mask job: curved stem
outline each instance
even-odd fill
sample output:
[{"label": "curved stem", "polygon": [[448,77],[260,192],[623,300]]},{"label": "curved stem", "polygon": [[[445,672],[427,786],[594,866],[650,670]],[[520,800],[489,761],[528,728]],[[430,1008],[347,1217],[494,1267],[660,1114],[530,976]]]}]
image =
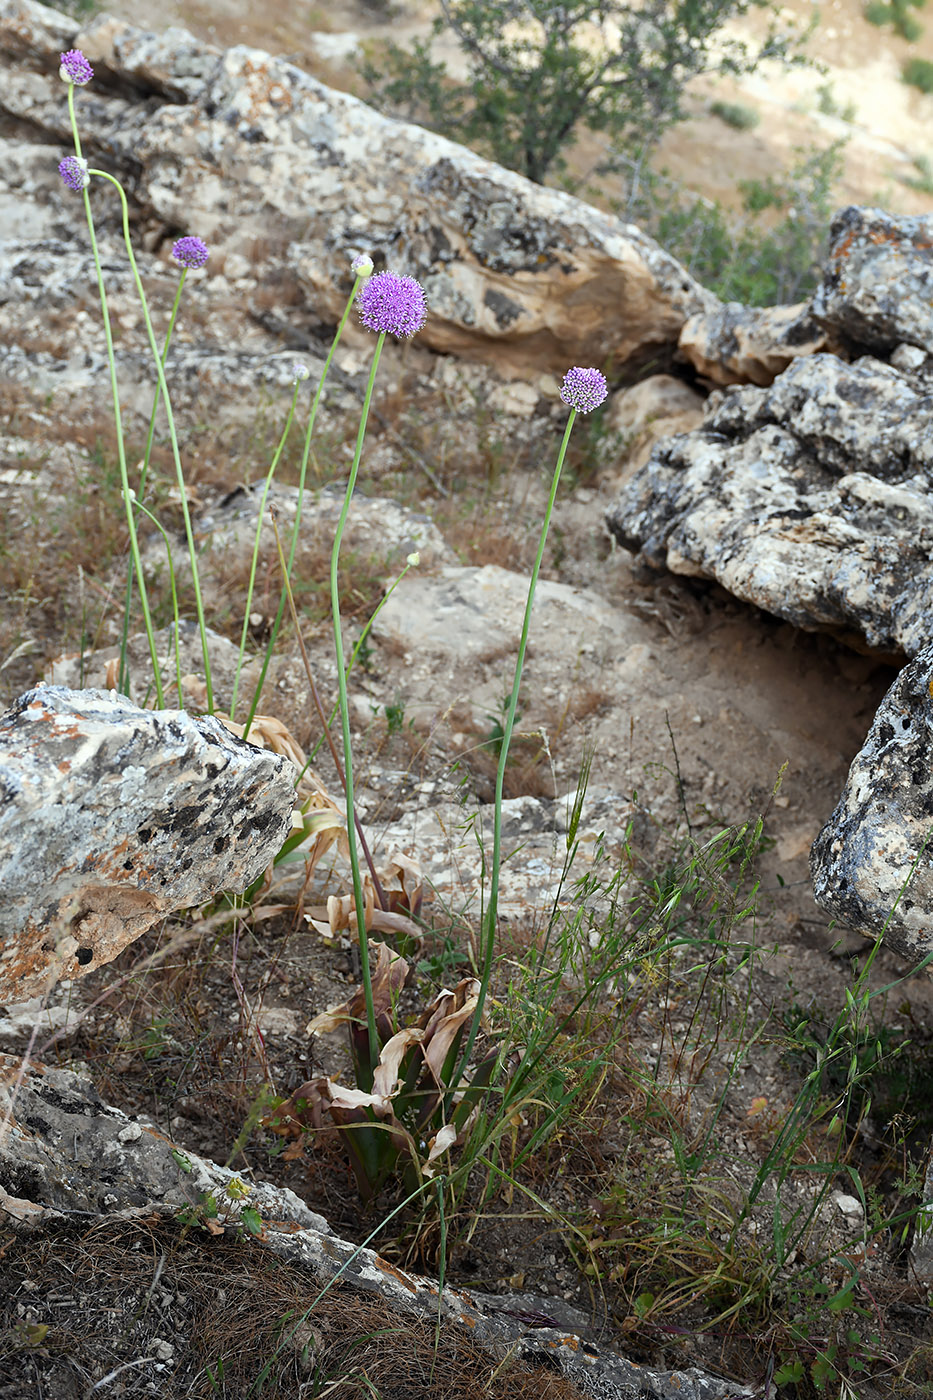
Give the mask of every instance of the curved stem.
[{"label": "curved stem", "polygon": [[140,302],[151,350],[155,364],[160,392],[165,406],[188,547],[204,665],[208,712],[214,712],[214,703],[208,647],[206,621],[200,587],[196,551],[173,413],[161,355],[154,334],[147,301],[130,239],[128,206],[125,193],[119,181],[107,172],[95,170],[91,172],[108,180],[116,187],[121,203],[124,234],[129,259]]},{"label": "curved stem", "polygon": [[[112,330],[100,256],[88,191],[87,187],[83,191],[85,212],[100,298],[110,378],[120,477],[133,563],[139,589],[145,627],[152,665],[158,706],[164,709],[164,695],[136,527],[133,494],[129,484]],[[81,147],[74,107],[74,84],[68,84],[68,106],[76,156],[81,159]]]}]

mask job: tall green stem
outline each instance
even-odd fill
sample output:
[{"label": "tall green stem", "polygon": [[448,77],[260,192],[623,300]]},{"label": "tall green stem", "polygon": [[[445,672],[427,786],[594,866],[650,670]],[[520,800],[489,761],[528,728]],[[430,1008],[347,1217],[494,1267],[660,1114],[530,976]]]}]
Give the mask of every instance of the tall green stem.
[{"label": "tall green stem", "polygon": [[[290,575],[297,549],[300,527],[305,485],[314,425],[318,408],[333,357],[360,287],[366,276],[362,274],[357,276],[327,355],[319,383],[315,393],[306,430],[302,460],[300,466],[295,517],[292,529],[287,564],[287,569]],[[277,612],[266,648],[262,666],[244,728],[244,739],[248,736],[250,727],[257,711],[266,677],[287,603],[286,591],[283,587]]]},{"label": "tall green stem", "polygon": [[335,535],[331,558],[330,581],[335,653],[344,754],[344,780],[347,814],[346,828],[357,918],[361,970],[366,1008],[371,1067],[375,1068],[379,1052],[377,1040],[367,933],[365,923],[365,903],[356,841],[353,770],[347,680],[342,637],[338,580],[339,552],[358,472],[377,369],[385,338],[383,331],[377,341],[358,428],[355,454]]},{"label": "tall green stem", "polygon": [[531,573],[511,693],[504,722],[495,787],[493,838],[490,868],[490,887],[483,928],[483,955],[479,993],[470,1028],[457,1068],[449,1083],[451,1090],[456,1088],[468,1063],[480,1026],[492,971],[498,922],[498,902],[501,861],[502,804],[505,773],[518,704],[524,662],[537,583],[542,563],[562,468],[576,413],[575,408],[571,410],[553,475],[535,560]]},{"label": "tall green stem", "polygon": [[[126,588],[119,671],[121,688],[128,684],[127,648],[132,600],[132,573],[128,572]],[[140,506],[143,498],[154,438],[156,416],[162,390],[157,386],[154,396],[138,488]],[[161,357],[163,371],[166,363],[188,268],[183,267],[172,309]],[[177,663],[179,647],[179,614],[171,557],[169,553],[169,565],[172,576],[173,616],[175,624],[175,649]],[[159,527],[168,548],[168,538],[160,525]],[[179,689],[179,704],[183,706],[183,700]],[[155,518],[147,511],[150,518]]]},{"label": "tall green stem", "polygon": [[230,718],[234,719],[242,668],[245,655],[261,538],[263,520],[266,502],[275,472],[290,431],[294,416],[301,383],[301,379],[296,379],[291,403],[285,424],[266,476],[258,510],[257,522],[239,651],[229,710]]}]

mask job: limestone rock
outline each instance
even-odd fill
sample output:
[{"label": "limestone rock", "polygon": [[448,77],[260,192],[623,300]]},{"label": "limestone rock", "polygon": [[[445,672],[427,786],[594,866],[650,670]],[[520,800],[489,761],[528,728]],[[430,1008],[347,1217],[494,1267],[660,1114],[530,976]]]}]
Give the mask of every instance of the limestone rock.
[{"label": "limestone rock", "polygon": [[710,407],[701,429],[659,445],[643,470],[625,487],[605,518],[618,540],[655,567],[716,580],[740,598],[807,629],[826,629],[885,653],[916,653],[933,631],[933,508],[929,490],[933,467],[933,381],[925,372],[905,373],[867,357],[850,365],[833,356],[820,354],[795,362],[770,388],[742,387],[725,391]]},{"label": "limestone rock", "polygon": [[[528,587],[528,577],[496,565],[487,565],[482,568],[447,566],[434,577],[409,574],[386,602],[373,626],[374,636],[393,640],[394,644],[441,656],[451,655],[452,649],[460,663],[497,657],[512,658],[519,640]],[[542,578],[537,585],[532,626],[536,655],[546,649],[558,655],[574,654],[579,646],[592,651],[593,645],[588,639],[614,626],[618,611],[593,594]]]},{"label": "limestone rock", "polygon": [[[104,15],[64,33],[63,20],[27,0],[0,0],[0,108],[30,133],[71,148],[65,89],[57,74],[62,46],[81,47],[97,70],[94,81],[75,96],[86,155],[128,181],[133,196],[161,224],[166,244],[181,228],[200,234],[222,255],[262,263],[265,278],[280,277],[299,287],[304,304],[291,321],[336,324],[351,284],[348,261],[358,251],[423,281],[431,315],[418,341],[435,349],[562,372],[573,363],[634,367],[672,353],[685,318],[717,304],[678,263],[636,228],[556,190],[540,187],[429,131],[381,116],[351,95],[331,90],[286,61],[243,46],[219,51],[178,29],[156,37]],[[31,198],[30,176],[23,170],[23,197]],[[97,200],[106,218],[106,193]]]},{"label": "limestone rock", "polygon": [[662,438],[689,431],[699,426],[704,417],[704,398],[682,380],[669,375],[653,375],[614,395],[607,417],[607,425],[611,433],[620,434],[626,441],[625,464],[617,485],[621,486],[640,467],[647,461],[655,444]]},{"label": "limestone rock", "polygon": [[[388,498],[354,495],[348,513],[343,547],[347,553],[383,562],[387,574],[397,573],[404,565],[409,554],[417,552],[423,566],[448,560],[451,552],[438,529],[428,516],[405,507]],[[200,566],[209,573],[212,554],[230,552],[248,558],[253,547],[264,487],[263,481],[235,488],[212,509],[196,518],[198,536],[206,539],[206,557]],[[317,492],[305,491],[299,550],[318,548],[329,555],[346,491],[342,484]],[[275,540],[270,518],[270,508],[275,510],[283,545],[286,549],[298,503],[298,488],[273,483],[266,497],[260,546],[264,558],[277,559]]]},{"label": "limestone rock", "polygon": [[108,962],[164,915],[202,903],[223,889],[244,890],[274,856],[290,827],[294,774],[287,761],[235,738],[214,718],[195,719],[182,711],[146,711],[114,692],[42,686],[26,693],[0,720],[0,938],[0,1002],[12,1003],[40,994],[56,979],[79,977]]},{"label": "limestone rock", "polygon": [[[236,1173],[190,1153],[174,1151],[172,1142],[146,1122],[141,1123],[103,1102],[92,1083],[76,1073],[0,1055],[0,1122],[10,1116],[9,1131],[0,1141],[0,1185],[9,1200],[26,1199],[48,1211],[79,1211],[105,1215],[142,1208],[177,1208],[198,1203],[200,1192],[222,1193],[225,1185]],[[326,1235],[331,1233],[325,1221],[288,1188],[275,1188],[257,1181],[251,1194],[251,1205],[275,1219],[286,1219]]]},{"label": "limestone rock", "polygon": [[902,342],[933,353],[933,216],[894,217],[878,209],[851,206],[839,212],[831,224],[829,253],[822,282],[811,300],[811,315],[828,331],[857,349],[867,349],[885,356]]},{"label": "limestone rock", "polygon": [[[219,1202],[225,1224],[230,1221],[224,1188],[235,1174],[176,1145],[149,1126],[102,1102],[93,1086],[75,1074],[2,1056],[0,1060],[0,1119],[9,1126],[0,1139],[0,1213],[19,1228],[34,1228],[50,1217],[78,1211],[87,1225],[98,1219],[162,1214],[176,1218],[180,1208],[197,1206],[207,1192]],[[262,1236],[242,1238],[243,1249],[266,1248],[306,1271],[321,1284],[338,1277],[349,1288],[378,1295],[401,1312],[468,1329],[472,1338],[485,1350],[557,1369],[584,1393],[606,1400],[740,1400],[752,1391],[694,1368],[666,1372],[633,1363],[610,1349],[584,1340],[567,1330],[563,1301],[555,1299],[553,1325],[530,1328],[521,1320],[522,1307],[551,1316],[552,1300],[524,1295],[496,1297],[448,1286],[440,1294],[436,1281],[403,1271],[371,1250],[338,1238],[324,1221],[288,1189],[253,1180],[248,1203],[262,1216]]]},{"label": "limestone rock", "polygon": [[813,320],[805,305],[758,308],[731,302],[710,312],[700,312],[689,318],[680,334],[679,349],[704,378],[718,385],[750,383],[766,387],[798,357],[813,354],[827,348],[827,336]]},{"label": "limestone rock", "polygon": [[851,766],[843,795],[813,846],[810,860],[816,900],[827,912],[862,933],[875,938],[884,930],[885,942],[915,963],[933,951],[933,772],[930,761],[933,737],[933,645],[926,645],[900,673],[881,703],[864,744]]}]

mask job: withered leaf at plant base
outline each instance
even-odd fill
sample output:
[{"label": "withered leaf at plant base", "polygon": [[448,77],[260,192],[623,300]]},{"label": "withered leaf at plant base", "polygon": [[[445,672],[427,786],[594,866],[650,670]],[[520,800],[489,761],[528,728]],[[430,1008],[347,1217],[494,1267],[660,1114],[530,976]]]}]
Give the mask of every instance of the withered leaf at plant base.
[{"label": "withered leaf at plant base", "polygon": [[385,1043],[380,1051],[377,1065],[374,1072],[374,1092],[382,1094],[388,1098],[396,1093],[400,1086],[402,1061],[411,1048],[422,1043],[426,1034],[421,1028],[413,1027],[400,1030]]},{"label": "withered leaf at plant base", "polygon": [[[387,897],[388,912],[397,915],[409,915],[416,920],[420,915],[424,900],[423,876],[420,867],[416,861],[401,853],[396,853],[387,868],[383,877],[383,887]],[[389,888],[393,879],[398,881],[399,889]]]},{"label": "withered leaf at plant base", "polygon": [[[332,937],[343,931],[357,933],[358,921],[354,895],[348,894],[341,896],[329,896],[325,907],[317,906],[304,916],[323,937]],[[423,937],[421,928],[404,914],[378,908],[376,904],[375,893],[371,879],[367,873],[363,880],[364,909],[363,914],[366,933],[385,932],[400,933],[419,940]]]},{"label": "withered leaf at plant base", "polygon": [[[377,953],[376,964],[372,971],[372,996],[378,1031],[385,1025],[386,1030],[384,1040],[388,1040],[393,1032],[387,1016],[408,978],[410,970],[407,961],[383,943],[373,943],[370,950]],[[348,1000],[319,1014],[308,1023],[305,1031],[309,1034],[324,1034],[338,1029],[343,1025],[358,1025],[366,1022],[365,992],[359,985]]]},{"label": "withered leaf at plant base", "polygon": [[434,999],[428,1009],[424,1035],[426,1063],[439,1087],[448,1087],[444,1073],[445,1062],[456,1037],[466,1023],[471,1018],[476,1007],[480,988],[480,982],[474,978],[466,978],[461,981],[453,991],[444,988]]},{"label": "withered leaf at plant base", "polygon": [[458,1137],[457,1129],[451,1125],[444,1125],[429,1142],[429,1153],[422,1170],[424,1176],[431,1177],[435,1175],[437,1169],[430,1164],[448,1151],[456,1142]]}]

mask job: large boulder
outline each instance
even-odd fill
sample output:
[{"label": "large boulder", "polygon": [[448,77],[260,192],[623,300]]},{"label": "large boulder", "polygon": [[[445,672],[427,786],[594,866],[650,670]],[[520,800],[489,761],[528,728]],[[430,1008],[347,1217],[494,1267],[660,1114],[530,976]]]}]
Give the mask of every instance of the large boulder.
[{"label": "large boulder", "polygon": [[[335,325],[350,287],[349,258],[359,251],[423,281],[431,315],[419,343],[531,369],[562,370],[575,362],[627,369],[672,356],[686,317],[718,304],[679,264],[636,228],[556,190],[540,187],[427,130],[383,117],[354,97],[328,88],[283,59],[243,46],[220,51],[175,28],[156,36],[104,15],[83,26],[28,0],[0,0],[0,109],[31,135],[72,147],[65,89],[58,76],[60,50],[79,46],[96,68],[94,81],[75,95],[85,155],[124,179],[134,200],[150,217],[148,245],[155,247],[183,231],[196,232],[234,264],[260,261],[268,278],[286,279],[299,293],[291,324]],[[13,168],[12,195],[25,210],[38,203],[29,163]],[[83,239],[78,203],[72,198],[74,237]],[[112,206],[105,190],[92,195],[101,214]],[[15,245],[12,260],[29,249]]]},{"label": "large boulder", "polygon": [[289,761],[236,738],[214,717],[193,718],[184,711],[145,711],[115,692],[43,686],[26,693],[0,721],[0,1003],[15,1003],[43,993],[57,978],[79,978],[112,959],[166,914],[202,904],[222,890],[244,890],[275,856],[290,828],[295,774]]},{"label": "large boulder", "polygon": [[711,404],[701,428],[659,444],[645,467],[626,485],[605,518],[615,538],[654,567],[716,580],[738,597],[806,629],[822,629],[884,653],[916,653],[933,632],[933,503],[929,494],[933,462],[933,377],[928,370],[907,371],[867,357],[850,364],[826,353],[795,361],[769,388],[741,387],[727,390]]}]

